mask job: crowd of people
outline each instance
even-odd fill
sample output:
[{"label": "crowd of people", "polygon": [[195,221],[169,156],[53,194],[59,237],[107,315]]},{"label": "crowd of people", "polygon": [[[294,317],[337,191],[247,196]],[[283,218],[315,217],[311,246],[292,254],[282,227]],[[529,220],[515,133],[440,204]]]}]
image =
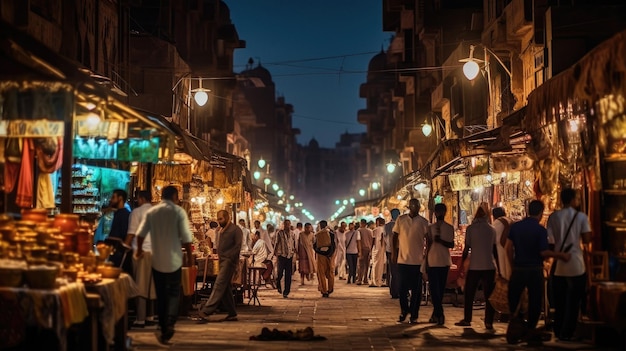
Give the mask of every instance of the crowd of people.
[{"label": "crowd of people", "polygon": [[[199,309],[199,318],[204,322],[219,309],[226,312],[225,321],[237,321],[237,313],[231,285],[242,251],[250,252],[250,266],[265,268],[262,278],[286,298],[290,296],[294,271],[300,273],[300,284],[304,285],[316,276],[318,290],[323,298],[329,298],[336,288],[336,279],[351,284],[388,288],[391,298],[399,300],[399,322],[417,323],[422,299],[423,279],[427,280],[434,309],[428,323],[445,325],[443,298],[451,263],[450,249],[455,245],[455,228],[445,220],[448,208],[442,203],[433,207],[434,223],[420,215],[421,205],[417,199],[410,199],[406,214],[395,208],[390,211],[391,219],[388,223],[381,216],[370,223],[365,218],[356,223],[340,223],[332,229],[326,220],[319,221],[314,228],[312,223],[297,223],[294,228],[288,219],[277,229],[270,224],[265,230],[257,219],[249,230],[244,219],[234,224],[228,211],[220,211],[202,238],[203,244],[219,256],[219,270],[209,298]],[[507,280],[510,322],[507,340],[512,343],[539,335],[534,333],[540,317],[544,292],[544,262],[548,257],[554,260],[550,282],[551,302],[554,308],[554,335],[561,340],[572,340],[585,289],[586,276],[584,252],[589,249],[591,232],[588,217],[575,209],[578,204],[575,190],[566,189],[560,194],[563,208],[551,214],[545,227],[541,223],[544,213],[544,204],[536,199],[528,204],[526,218],[514,223],[500,206],[491,210],[486,203],[480,205],[465,232],[465,241],[460,268],[464,279],[464,318],[454,324],[460,326],[471,326],[474,300],[479,284],[483,289],[486,304],[484,322],[486,330],[492,330],[495,311],[488,299],[492,292],[498,275]],[[146,301],[156,298],[156,310],[161,332],[159,341],[166,343],[173,336],[179,305],[182,267],[195,265],[192,250],[193,239],[188,213],[179,205],[178,190],[171,186],[162,189],[162,202],[152,206],[150,191],[138,192],[138,206],[131,212],[126,209],[127,193],[116,189],[111,200],[111,207],[116,208],[110,234],[131,246],[134,253],[128,263],[112,257],[136,279],[139,293],[135,326],[142,327],[146,322]],[[525,288],[528,292],[528,308],[521,308],[520,299]],[[522,328],[512,328],[514,323]]]}]

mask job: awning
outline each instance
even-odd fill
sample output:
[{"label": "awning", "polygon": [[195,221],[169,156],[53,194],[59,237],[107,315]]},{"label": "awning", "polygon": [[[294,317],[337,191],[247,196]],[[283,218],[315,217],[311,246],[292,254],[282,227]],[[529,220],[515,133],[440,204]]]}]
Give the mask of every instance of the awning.
[{"label": "awning", "polygon": [[611,38],[603,42],[590,51],[573,66],[551,78],[531,92],[528,97],[528,112],[523,124],[524,129],[530,132],[549,124],[553,123],[558,120],[561,106],[567,106],[568,102],[576,102],[593,106],[598,99],[618,91],[626,92],[626,35],[626,31],[622,31]]},{"label": "awning", "polygon": [[435,178],[440,175],[450,170],[454,169],[461,164],[462,164],[462,157],[458,156],[451,161],[443,165],[436,169],[432,175],[432,178]]}]

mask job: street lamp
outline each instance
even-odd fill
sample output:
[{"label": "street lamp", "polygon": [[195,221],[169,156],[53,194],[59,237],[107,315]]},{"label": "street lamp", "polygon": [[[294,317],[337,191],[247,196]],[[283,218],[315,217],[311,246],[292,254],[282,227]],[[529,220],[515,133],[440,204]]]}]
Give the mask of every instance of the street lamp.
[{"label": "street lamp", "polygon": [[386,165],[386,169],[389,174],[390,172],[390,174],[394,172],[396,168],[396,165],[390,160],[388,164]]},{"label": "street lamp", "polygon": [[[480,71],[479,63],[486,62],[483,60],[477,59],[473,57],[475,45],[470,45],[470,51],[469,58],[459,60],[459,62],[465,62],[463,66],[463,72],[467,79],[471,80],[475,79]],[[484,57],[486,58],[488,53],[494,57],[503,68],[510,78],[512,75],[510,70],[506,67],[500,58],[491,50],[481,44],[477,44],[483,47],[484,51]],[[489,69],[488,65],[485,65],[485,69],[489,74]]]},{"label": "street lamp", "polygon": [[199,81],[199,88],[195,89],[191,92],[194,92],[194,99],[199,106],[204,106],[208,100],[208,96],[207,92],[211,91],[208,89],[204,89],[202,86],[202,78],[200,78]]},{"label": "street lamp", "polygon": [[428,122],[424,122],[426,123],[422,126],[422,131],[424,135],[424,136],[429,137],[432,132],[433,128]]},{"label": "street lamp", "polygon": [[365,196],[366,192],[365,189],[359,189],[359,191],[358,191],[360,196],[363,196],[361,197]]},{"label": "street lamp", "polygon": [[256,170],[253,174],[253,176],[255,180],[259,180],[261,176],[261,172],[257,171]]},{"label": "street lamp", "polygon": [[267,188],[271,182],[271,179],[269,178],[265,178],[263,181],[263,182],[265,186],[265,192],[267,192]]},{"label": "street lamp", "polygon": [[258,163],[259,168],[263,169],[265,167],[266,163],[266,162],[262,157],[258,160],[257,165]]},{"label": "street lamp", "polygon": [[371,186],[373,190],[378,190],[379,186],[380,186],[378,182],[373,182],[371,185]]},{"label": "street lamp", "polygon": [[277,193],[278,197],[282,197],[284,195],[284,191],[281,189],[282,190],[278,190]]},{"label": "street lamp", "polygon": [[278,191],[279,187],[280,186],[276,183],[275,182],[272,186],[272,188],[274,191]]}]

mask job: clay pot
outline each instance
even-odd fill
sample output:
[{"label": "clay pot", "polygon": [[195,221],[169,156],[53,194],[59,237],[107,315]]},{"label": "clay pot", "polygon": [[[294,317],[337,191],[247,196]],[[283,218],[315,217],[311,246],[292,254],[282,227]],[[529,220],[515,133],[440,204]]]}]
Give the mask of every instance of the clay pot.
[{"label": "clay pot", "polygon": [[60,229],[61,232],[66,233],[73,233],[79,225],[79,215],[73,214],[57,214],[54,219],[53,227]]},{"label": "clay pot", "polygon": [[62,235],[63,239],[62,240],[63,247],[63,251],[68,252],[75,252],[77,243],[76,236],[73,232],[64,232]]},{"label": "clay pot", "polygon": [[0,226],[3,226],[8,225],[13,223],[13,217],[5,213],[4,214],[0,214]]},{"label": "clay pot", "polygon": [[2,238],[2,240],[10,242],[13,242],[17,232],[15,227],[11,225],[5,225],[1,227],[0,228],[0,234]]},{"label": "clay pot", "polygon": [[21,211],[22,221],[31,221],[37,223],[43,223],[47,221],[48,214],[48,210],[46,209],[35,208],[33,209],[22,209]]},{"label": "clay pot", "polygon": [[92,245],[91,240],[87,240],[89,241],[78,241],[76,249],[77,253],[81,256],[85,256],[89,254],[89,253],[92,249]]}]

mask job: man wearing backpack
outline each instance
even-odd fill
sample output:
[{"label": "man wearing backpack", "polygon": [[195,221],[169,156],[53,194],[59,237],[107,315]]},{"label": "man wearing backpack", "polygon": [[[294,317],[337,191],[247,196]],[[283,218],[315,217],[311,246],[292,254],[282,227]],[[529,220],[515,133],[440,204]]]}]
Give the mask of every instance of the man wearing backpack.
[{"label": "man wearing backpack", "polygon": [[314,250],[317,254],[317,272],[319,285],[318,287],[323,297],[328,297],[333,292],[334,286],[334,265],[333,267],[334,253],[336,248],[335,241],[335,235],[327,226],[327,221],[323,220],[319,222],[320,231],[315,234],[313,246]]}]

